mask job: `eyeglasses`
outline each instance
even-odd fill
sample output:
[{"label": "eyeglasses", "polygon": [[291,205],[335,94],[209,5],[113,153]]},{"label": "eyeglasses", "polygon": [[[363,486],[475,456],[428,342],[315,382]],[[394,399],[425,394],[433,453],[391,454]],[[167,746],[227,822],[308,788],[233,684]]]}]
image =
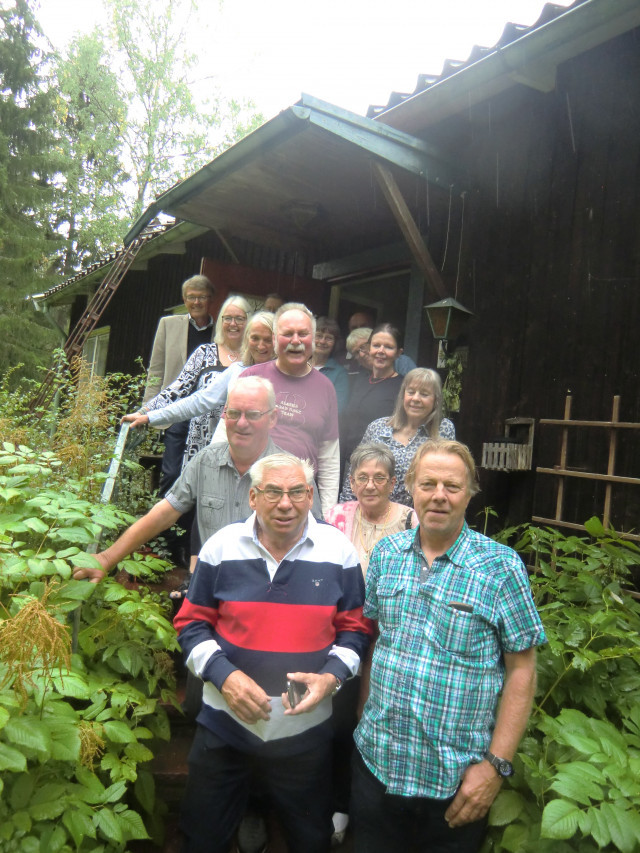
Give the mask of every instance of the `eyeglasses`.
[{"label": "eyeglasses", "polygon": [[334,335],[329,333],[316,333],[316,340],[325,340],[328,342],[335,342],[336,339]]},{"label": "eyeglasses", "polygon": [[297,486],[287,490],[272,486],[267,486],[265,489],[255,486],[256,491],[264,495],[265,499],[270,503],[279,503],[286,494],[293,503],[300,503],[308,496],[309,490],[309,486]]},{"label": "eyeglasses", "polygon": [[250,410],[241,410],[233,408],[226,408],[224,412],[226,419],[234,421],[239,419],[243,414],[248,421],[257,421],[263,416],[273,411],[273,408],[264,411]]},{"label": "eyeglasses", "polygon": [[198,296],[192,295],[188,295],[184,297],[184,301],[191,304],[198,303],[204,303],[208,302],[210,297],[207,295],[202,295]]},{"label": "eyeglasses", "polygon": [[354,351],[354,355],[357,355],[364,356],[369,354],[369,348],[368,346],[364,346],[359,348]]},{"label": "eyeglasses", "polygon": [[354,479],[357,485],[362,486],[367,486],[370,481],[372,481],[376,487],[380,487],[389,482],[390,478],[381,474],[377,474],[371,477],[364,474],[359,474]]},{"label": "eyeglasses", "polygon": [[245,325],[247,321],[247,317],[240,317],[229,315],[222,315],[222,322],[226,324],[230,325],[234,323],[239,326]]}]

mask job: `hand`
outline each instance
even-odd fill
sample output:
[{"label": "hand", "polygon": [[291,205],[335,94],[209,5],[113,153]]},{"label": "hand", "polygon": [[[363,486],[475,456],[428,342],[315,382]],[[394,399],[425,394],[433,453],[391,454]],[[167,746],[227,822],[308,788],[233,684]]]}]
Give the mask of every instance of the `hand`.
[{"label": "hand", "polygon": [[104,557],[102,553],[91,555],[103,568],[76,568],[72,571],[74,580],[89,579],[91,583],[99,583],[105,576],[112,567],[108,560]]},{"label": "hand", "polygon": [[444,815],[450,827],[454,828],[484,818],[501,788],[502,780],[492,765],[484,759],[481,763],[469,765],[463,776],[461,784],[453,800]]},{"label": "hand", "polygon": [[245,723],[252,724],[261,720],[268,720],[271,711],[271,707],[268,696],[256,682],[240,670],[234,670],[225,680],[221,688],[222,695],[231,710]]},{"label": "hand", "polygon": [[311,711],[322,699],[332,694],[336,687],[336,677],[330,673],[316,674],[318,673],[304,673],[297,672],[293,673],[287,673],[287,679],[306,684],[307,690],[302,699],[294,709],[292,709],[289,702],[287,693],[282,693],[282,699],[285,710],[285,715],[293,715],[300,714]]},{"label": "hand", "polygon": [[143,427],[149,423],[149,419],[148,414],[138,412],[123,416],[120,423],[123,424],[127,422],[131,424],[133,428]]}]

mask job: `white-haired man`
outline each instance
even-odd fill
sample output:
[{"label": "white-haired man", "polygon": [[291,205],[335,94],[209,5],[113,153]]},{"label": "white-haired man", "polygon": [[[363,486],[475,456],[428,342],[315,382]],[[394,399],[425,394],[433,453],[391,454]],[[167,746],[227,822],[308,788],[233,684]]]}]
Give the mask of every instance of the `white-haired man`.
[{"label": "white-haired man", "polygon": [[[188,853],[227,853],[247,801],[251,777],[257,776],[278,814],[291,853],[327,853],[331,835],[331,697],[345,679],[355,675],[369,642],[369,626],[362,616],[364,586],[356,552],[348,539],[337,529],[315,520],[311,513],[313,472],[309,464],[289,455],[279,454],[262,458],[251,469],[250,503],[254,513],[247,521],[224,528],[206,542],[200,554],[188,595],[174,623],[190,670],[204,680],[203,701],[191,755],[181,823]],[[292,708],[287,687],[290,681],[299,698]]]},{"label": "white-haired man", "polygon": [[279,308],[275,316],[274,341],[276,361],[247,368],[243,375],[259,375],[269,379],[275,388],[278,417],[273,434],[274,441],[281,447],[300,458],[310,460],[315,470],[323,514],[336,504],[338,499],[340,462],[337,400],[334,386],[327,377],[310,366],[309,361],[313,353],[315,334],[315,319],[307,307],[300,303],[287,303]]}]

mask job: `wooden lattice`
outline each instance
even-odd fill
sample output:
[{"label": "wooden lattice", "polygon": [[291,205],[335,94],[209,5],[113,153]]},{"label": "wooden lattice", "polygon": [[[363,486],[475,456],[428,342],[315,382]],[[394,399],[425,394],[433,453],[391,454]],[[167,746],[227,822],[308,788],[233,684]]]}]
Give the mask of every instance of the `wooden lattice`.
[{"label": "wooden lattice", "polygon": [[[536,473],[549,474],[558,478],[558,487],[555,514],[555,518],[531,517],[534,522],[559,526],[585,531],[585,526],[563,520],[565,486],[568,478],[579,478],[606,483],[602,520],[604,527],[610,527],[611,519],[612,489],[616,484],[633,485],[640,485],[640,478],[620,476],[615,474],[615,465],[619,430],[640,430],[640,423],[624,422],[619,421],[620,397],[614,395],[611,421],[597,421],[571,420],[572,396],[567,394],[563,419],[540,419],[540,425],[562,426],[562,438],[559,464],[552,468],[536,467]],[[598,473],[568,469],[567,462],[570,428],[593,428],[603,428],[608,432],[609,448],[607,473]],[[630,540],[640,541],[640,535],[636,534],[620,532],[619,535]]]}]

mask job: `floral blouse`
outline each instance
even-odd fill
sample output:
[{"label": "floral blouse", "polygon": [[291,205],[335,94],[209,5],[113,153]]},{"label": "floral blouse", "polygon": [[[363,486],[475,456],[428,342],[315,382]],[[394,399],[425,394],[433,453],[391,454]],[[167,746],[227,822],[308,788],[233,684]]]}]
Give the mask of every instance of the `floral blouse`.
[{"label": "floral blouse", "polygon": [[[149,411],[163,408],[179,399],[187,397],[212,382],[218,373],[225,370],[219,359],[218,349],[215,343],[201,345],[192,353],[178,377],[157,395],[145,404],[145,409]],[[195,417],[190,420],[188,433],[182,467],[210,442],[224,406],[222,402],[212,410]]]},{"label": "floral blouse", "polygon": [[[395,469],[396,483],[389,500],[408,506],[413,506],[412,497],[404,487],[404,478],[411,462],[419,446],[429,439],[428,433],[424,426],[419,427],[417,433],[406,446],[397,441],[393,437],[393,431],[389,424],[389,418],[378,418],[369,424],[362,438],[361,444],[372,442],[384,444],[391,450],[395,458]],[[339,501],[341,503],[356,500],[350,485],[350,468],[346,469]],[[443,417],[439,430],[439,437],[446,439],[455,439],[455,427],[449,419]]]}]

